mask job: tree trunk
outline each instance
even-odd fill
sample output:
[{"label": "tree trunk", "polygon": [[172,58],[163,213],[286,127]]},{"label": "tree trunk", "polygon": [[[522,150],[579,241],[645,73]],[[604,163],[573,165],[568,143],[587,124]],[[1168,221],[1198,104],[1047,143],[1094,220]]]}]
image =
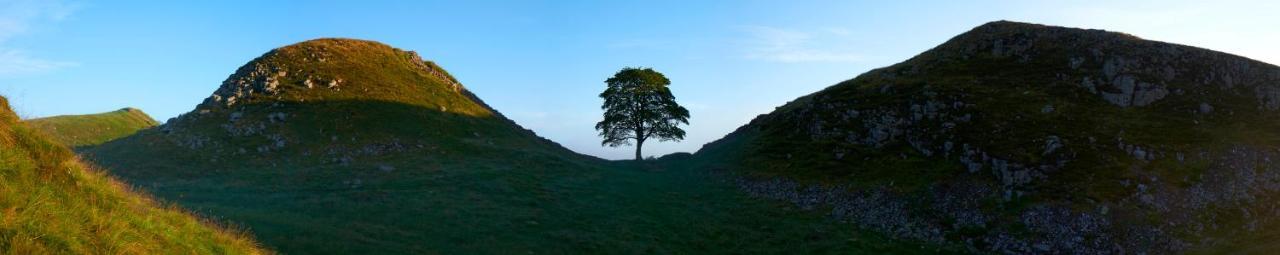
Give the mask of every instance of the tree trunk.
[{"label": "tree trunk", "polygon": [[636,161],[640,161],[643,159],[642,156],[642,146],[644,141],[642,140],[638,140],[637,142],[635,154],[635,159]]}]

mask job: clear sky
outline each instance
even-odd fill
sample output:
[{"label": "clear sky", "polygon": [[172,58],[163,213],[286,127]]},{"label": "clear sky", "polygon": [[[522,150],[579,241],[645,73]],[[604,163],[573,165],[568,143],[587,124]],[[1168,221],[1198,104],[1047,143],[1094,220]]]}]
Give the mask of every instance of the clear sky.
[{"label": "clear sky", "polygon": [[613,159],[631,158],[631,148],[601,147],[593,127],[601,115],[599,93],[604,87],[603,81],[624,66],[652,67],[668,76],[678,101],[692,111],[686,141],[646,144],[647,156],[695,150],[785,102],[855,76],[870,69],[900,62],[987,21],[1006,20],[1119,31],[1146,38],[1224,51],[1272,63],[1280,63],[1280,1],[878,1],[246,1],[122,1],[0,0],[0,94],[8,96],[23,117],[104,112],[128,106],[140,108],[162,121],[193,109],[239,66],[273,48],[313,38],[346,37],[380,41],[402,49],[413,50],[442,65],[482,99],[518,123],[577,152]]}]

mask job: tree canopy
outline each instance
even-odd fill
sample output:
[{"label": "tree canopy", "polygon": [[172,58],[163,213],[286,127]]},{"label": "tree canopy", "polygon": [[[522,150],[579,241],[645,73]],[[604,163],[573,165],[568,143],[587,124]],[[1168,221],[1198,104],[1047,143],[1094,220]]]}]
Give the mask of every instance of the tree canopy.
[{"label": "tree canopy", "polygon": [[662,141],[678,141],[684,138],[686,132],[677,126],[681,124],[688,124],[689,111],[677,103],[669,88],[670,82],[664,75],[650,68],[624,68],[605,81],[607,88],[599,96],[605,100],[601,108],[605,110],[602,120],[595,126],[603,138],[602,145],[614,147],[631,144],[635,140],[637,161],[642,159],[641,149],[645,141],[653,138]]}]

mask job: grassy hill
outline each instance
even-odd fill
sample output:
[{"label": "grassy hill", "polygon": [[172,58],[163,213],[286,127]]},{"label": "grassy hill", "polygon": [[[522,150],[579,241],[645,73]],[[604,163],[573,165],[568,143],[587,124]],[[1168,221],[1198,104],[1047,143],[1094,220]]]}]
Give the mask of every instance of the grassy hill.
[{"label": "grassy hill", "polygon": [[1271,161],[1280,150],[1280,69],[1274,65],[1194,47],[1144,40],[1127,34],[1001,21],[983,25],[902,63],[874,70],[785,104],[696,153],[706,168],[728,169],[744,177],[738,183],[751,194],[830,210],[840,218],[907,240],[959,244],[986,251],[1018,253],[1064,252],[1069,253],[1172,253],[1233,250],[1273,240],[1279,212],[1271,205],[1280,188],[1280,170]]},{"label": "grassy hill", "polygon": [[194,210],[243,224],[266,245],[286,253],[315,254],[356,254],[667,253],[681,254],[788,253],[929,253],[948,247],[896,241],[846,225],[834,225],[821,214],[794,211],[786,204],[755,201],[711,173],[688,170],[686,163],[676,160],[638,164],[606,161],[577,154],[516,125],[472,95],[444,70],[414,53],[374,42],[348,39],[318,39],[274,49],[237,70],[203,104],[161,126],[84,150],[88,156],[128,181]]},{"label": "grassy hill", "polygon": [[43,135],[38,129],[20,122],[9,108],[5,98],[0,97],[0,254],[259,254],[263,253],[252,240],[238,232],[227,230],[195,217],[180,209],[158,202],[143,194],[138,193],[78,160],[70,150]]},{"label": "grassy hill", "polygon": [[157,121],[153,120],[150,116],[138,109],[132,108],[125,108],[115,111],[96,114],[55,116],[43,118],[32,119],[24,121],[29,125],[43,131],[51,136],[54,140],[71,147],[77,148],[87,146],[93,146],[131,135],[141,130],[159,125]]}]

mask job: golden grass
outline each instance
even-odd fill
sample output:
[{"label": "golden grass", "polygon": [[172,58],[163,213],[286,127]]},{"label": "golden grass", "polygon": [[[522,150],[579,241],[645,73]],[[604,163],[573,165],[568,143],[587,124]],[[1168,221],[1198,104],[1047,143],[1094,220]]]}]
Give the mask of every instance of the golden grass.
[{"label": "golden grass", "polygon": [[0,254],[262,254],[271,252],[263,250],[242,231],[197,218],[183,209],[160,202],[113,179],[103,172],[83,163],[68,149],[13,118],[0,96]]}]

